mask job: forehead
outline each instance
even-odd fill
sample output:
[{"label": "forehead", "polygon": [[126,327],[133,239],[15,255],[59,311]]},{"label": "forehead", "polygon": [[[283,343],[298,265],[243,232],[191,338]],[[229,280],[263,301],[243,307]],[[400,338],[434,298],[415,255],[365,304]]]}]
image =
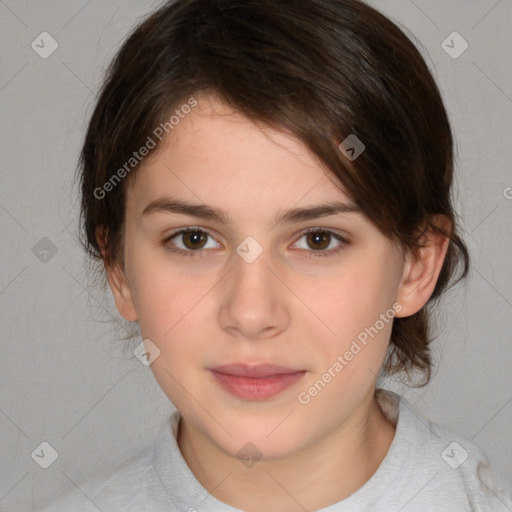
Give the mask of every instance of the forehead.
[{"label": "forehead", "polygon": [[265,210],[269,211],[301,204],[338,201],[350,203],[350,197],[332,174],[304,143],[286,132],[255,123],[223,103],[211,97],[203,97],[196,108],[182,119],[163,139],[156,153],[142,163],[128,190],[128,200],[140,213],[148,202],[169,195],[186,198],[231,212]]}]

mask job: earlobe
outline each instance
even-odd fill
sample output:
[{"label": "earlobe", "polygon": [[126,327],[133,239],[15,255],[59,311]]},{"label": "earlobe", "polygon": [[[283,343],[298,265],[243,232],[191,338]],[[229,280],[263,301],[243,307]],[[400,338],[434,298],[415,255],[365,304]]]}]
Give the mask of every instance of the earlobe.
[{"label": "earlobe", "polygon": [[100,247],[105,269],[110,287],[119,313],[128,321],[137,321],[138,317],[135,308],[131,290],[124,271],[120,266],[118,262],[111,263],[108,258],[107,237],[104,230],[98,229],[96,233],[97,240]]},{"label": "earlobe", "polygon": [[134,305],[131,289],[127,280],[124,270],[120,268],[118,264],[116,263],[106,270],[109,283],[118,310],[121,316],[127,320],[133,322],[138,320],[138,318]]},{"label": "earlobe", "polygon": [[[396,314],[397,317],[408,317],[418,312],[428,301],[434,290],[445,259],[450,241],[448,236],[438,232],[429,226],[420,239],[421,246],[415,251],[409,251],[403,268],[402,279],[398,292],[397,300],[402,306],[401,312]],[[451,233],[451,223],[445,216],[437,216],[434,222],[438,226],[442,228],[445,233]]]}]

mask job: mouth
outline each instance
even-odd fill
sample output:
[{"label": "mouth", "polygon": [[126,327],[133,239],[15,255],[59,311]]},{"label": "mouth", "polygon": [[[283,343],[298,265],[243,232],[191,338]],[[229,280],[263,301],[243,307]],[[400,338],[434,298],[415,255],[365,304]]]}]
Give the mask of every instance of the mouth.
[{"label": "mouth", "polygon": [[270,398],[279,394],[292,386],[302,379],[307,370],[299,370],[271,364],[264,364],[253,366],[242,364],[231,364],[208,369],[210,373],[223,390],[233,395],[246,400],[264,400]]}]

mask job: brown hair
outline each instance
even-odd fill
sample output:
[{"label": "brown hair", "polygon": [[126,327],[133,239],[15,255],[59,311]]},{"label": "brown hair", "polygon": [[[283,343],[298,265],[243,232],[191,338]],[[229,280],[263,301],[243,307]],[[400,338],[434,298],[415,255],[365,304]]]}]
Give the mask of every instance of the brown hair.
[{"label": "brown hair", "polygon": [[[418,49],[399,27],[377,11],[359,0],[177,0],[168,2],[138,25],[122,46],[110,66],[89,125],[80,159],[82,243],[90,256],[107,264],[123,261],[123,230],[126,185],[135,174],[137,166],[116,186],[104,187],[139,147],[145,146],[157,127],[166,123],[174,109],[186,103],[193,94],[213,94],[251,119],[295,135],[317,155],[374,225],[403,249],[418,249],[421,232],[429,228],[450,237],[449,249],[434,291],[425,308],[411,316],[394,320],[385,372],[422,370],[428,383],[431,369],[429,315],[428,307],[448,286],[460,263],[462,268],[456,283],[468,274],[469,254],[457,231],[451,197],[453,166],[453,142],[450,126],[438,87]],[[367,149],[353,162],[338,147],[349,135],[355,135]],[[435,224],[435,215],[446,215],[454,227],[448,234]],[[96,234],[102,232],[108,249],[103,259]]]}]

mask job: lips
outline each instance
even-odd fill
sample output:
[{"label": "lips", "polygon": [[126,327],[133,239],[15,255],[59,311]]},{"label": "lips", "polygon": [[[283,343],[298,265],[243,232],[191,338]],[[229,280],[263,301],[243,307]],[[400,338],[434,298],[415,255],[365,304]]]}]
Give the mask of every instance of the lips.
[{"label": "lips", "polygon": [[209,369],[214,381],[225,391],[239,398],[246,400],[266,400],[279,394],[299,382],[305,374],[306,370],[298,370],[274,364],[261,364],[252,366],[240,363],[221,366]]},{"label": "lips", "polygon": [[299,370],[273,364],[261,364],[252,366],[241,363],[237,363],[210,368],[210,370],[229,375],[252,378],[263,378],[276,375],[291,374],[304,370]]}]

